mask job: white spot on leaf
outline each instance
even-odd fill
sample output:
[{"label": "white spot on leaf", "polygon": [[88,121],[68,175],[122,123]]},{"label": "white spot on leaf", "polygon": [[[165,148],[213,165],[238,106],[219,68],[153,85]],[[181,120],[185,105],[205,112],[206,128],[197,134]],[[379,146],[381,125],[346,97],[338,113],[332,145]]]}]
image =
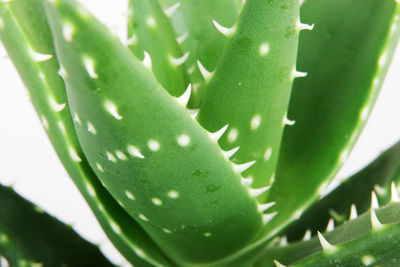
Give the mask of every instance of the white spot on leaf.
[{"label": "white spot on leaf", "polygon": [[270,47],[268,43],[262,43],[259,48],[259,55],[263,57],[266,56],[269,52],[270,51]]},{"label": "white spot on leaf", "polygon": [[115,118],[118,120],[121,120],[123,117],[118,113],[117,106],[112,102],[108,100],[104,102],[104,104],[106,111],[110,114]]},{"label": "white spot on leaf", "polygon": [[231,128],[228,134],[228,141],[231,143],[235,142],[237,140],[238,136],[238,130],[236,128],[232,128],[232,130]]},{"label": "white spot on leaf", "polygon": [[255,130],[259,128],[261,123],[261,116],[258,114],[254,116],[251,120],[250,126],[252,130]]},{"label": "white spot on leaf", "polygon": [[185,147],[189,145],[190,143],[190,137],[188,135],[182,134],[184,135],[180,135],[177,140],[178,144],[183,147]]},{"label": "white spot on leaf", "polygon": [[155,205],[160,206],[163,204],[162,200],[161,200],[158,198],[152,198],[152,201]]},{"label": "white spot on leaf", "polygon": [[128,145],[127,148],[129,154],[135,157],[142,158],[143,160],[144,156],[141,153],[139,149],[132,145]]},{"label": "white spot on leaf", "polygon": [[179,193],[177,191],[173,190],[172,190],[168,192],[168,197],[172,199],[175,199],[179,197]]},{"label": "white spot on leaf", "polygon": [[148,146],[150,150],[154,151],[158,151],[160,148],[160,143],[157,141],[153,139],[152,139],[148,141]]}]

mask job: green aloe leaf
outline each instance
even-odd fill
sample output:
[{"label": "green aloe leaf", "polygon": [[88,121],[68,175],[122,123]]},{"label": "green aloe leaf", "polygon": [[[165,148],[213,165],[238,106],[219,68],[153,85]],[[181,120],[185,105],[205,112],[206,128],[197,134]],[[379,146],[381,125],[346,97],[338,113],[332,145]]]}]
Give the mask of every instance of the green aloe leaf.
[{"label": "green aloe leaf", "polygon": [[[217,143],[220,133],[211,134],[204,130],[191,116],[185,108],[187,99],[171,97],[157,81],[147,66],[138,60],[102,25],[74,1],[58,0],[46,6],[60,61],[66,72],[68,99],[73,114],[78,114],[82,123],[74,122],[84,152],[99,178],[112,195],[166,253],[179,265],[186,265],[211,262],[230,254],[243,247],[258,234],[263,224],[262,206],[258,205],[254,197],[267,189],[253,190],[243,186],[240,175],[242,166],[237,166],[228,160],[225,152],[220,149]],[[65,27],[74,28],[72,39],[63,34]],[[87,130],[86,122],[91,122],[94,130]]]},{"label": "green aloe leaf", "polygon": [[276,176],[276,180],[267,199],[277,203],[273,208],[280,211],[268,226],[271,230],[282,227],[301,216],[307,207],[320,196],[339,168],[343,164],[360,133],[369,115],[383,81],[399,36],[399,2],[392,0],[356,0],[352,1],[342,0],[335,1],[325,0],[306,0],[301,9],[301,20],[305,23],[316,23],[313,31],[303,33],[300,38],[298,68],[308,72],[308,77],[295,80],[288,116],[297,123],[285,129]]},{"label": "green aloe leaf", "polygon": [[386,203],[390,200],[391,182],[394,181],[399,184],[400,174],[400,142],[399,142],[384,152],[375,160],[362,170],[347,179],[333,191],[312,206],[302,215],[300,219],[292,224],[286,231],[288,240],[296,240],[301,238],[308,229],[314,234],[318,231],[323,231],[331,218],[335,219],[335,224],[342,224],[348,217],[351,209],[355,210],[359,213],[363,213],[369,209],[371,195],[371,191],[375,190],[377,196],[380,203]]},{"label": "green aloe leaf", "polygon": [[184,92],[188,85],[189,79],[185,65],[185,62],[190,55],[190,51],[183,54],[176,39],[174,30],[167,16],[163,11],[157,0],[150,0],[146,1],[138,0],[130,0],[130,10],[128,26],[128,46],[135,55],[140,59],[146,61],[146,64],[150,64],[153,71],[160,84],[173,96],[179,96]]},{"label": "green aloe leaf", "polygon": [[190,54],[186,64],[189,75],[190,75],[193,88],[193,92],[189,104],[192,109],[198,108],[205,91],[206,82],[201,72],[201,67],[209,71],[214,71],[216,67],[228,39],[216,29],[214,23],[227,28],[234,26],[242,6],[242,0],[204,0],[200,1],[196,0],[187,0],[183,1],[177,0],[158,0],[170,18],[176,33],[178,42],[180,43],[184,53],[189,52]]},{"label": "green aloe leaf", "polygon": [[335,229],[312,238],[282,246],[283,247],[265,248],[254,267],[275,267],[274,260],[277,260],[281,264],[293,266],[362,266],[372,264],[371,266],[393,266],[391,265],[386,265],[400,255],[398,242],[400,215],[400,206],[397,192],[394,192],[394,196],[391,203],[385,207],[373,209],[358,217],[351,220]]},{"label": "green aloe leaf", "polygon": [[302,28],[307,26],[299,23],[299,3],[295,0],[268,2],[261,0],[248,0],[245,5],[238,23],[237,29],[233,34],[223,54],[215,73],[211,77],[198,116],[198,120],[206,129],[215,130],[229,123],[229,128],[220,143],[222,147],[231,149],[235,147],[240,147],[233,159],[239,163],[256,161],[244,174],[254,181],[253,186],[257,187],[269,185],[273,182],[280,144],[286,120],[286,115],[293,81],[299,74],[295,68],[299,33]]},{"label": "green aloe leaf", "polygon": [[[27,88],[34,106],[40,118],[48,136],[64,166],[99,221],[102,227],[110,239],[128,260],[147,266],[146,260],[158,264],[169,265],[168,260],[142,229],[119,205],[106,190],[96,176],[89,165],[81,149],[76,134],[68,104],[64,81],[60,76],[65,74],[55,56],[52,37],[47,21],[45,11],[41,0],[19,0],[10,2],[0,2],[0,38]],[[64,32],[67,36],[73,33],[67,27]],[[87,129],[92,129],[91,125],[87,122],[83,122]],[[80,121],[79,117],[75,116],[75,121]]]},{"label": "green aloe leaf", "polygon": [[10,188],[0,185],[0,255],[4,256],[11,266],[32,266],[41,264],[44,266],[83,266],[91,264],[97,266],[114,266],[105,258],[97,247],[83,239],[70,227],[59,221],[55,218],[46,213],[38,207],[20,196]]}]

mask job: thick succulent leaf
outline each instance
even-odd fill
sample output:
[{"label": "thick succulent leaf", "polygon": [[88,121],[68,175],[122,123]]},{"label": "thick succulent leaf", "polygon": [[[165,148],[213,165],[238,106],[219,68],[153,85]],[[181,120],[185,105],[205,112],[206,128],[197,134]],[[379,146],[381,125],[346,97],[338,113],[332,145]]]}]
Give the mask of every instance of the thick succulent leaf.
[{"label": "thick succulent leaf", "polygon": [[253,178],[255,187],[266,186],[273,182],[274,173],[278,157],[278,153],[283,132],[292,85],[296,74],[295,69],[299,32],[302,26],[299,22],[299,1],[295,0],[275,1],[266,2],[262,0],[248,0],[245,5],[236,29],[223,54],[221,60],[207,87],[207,91],[202,103],[198,117],[198,121],[207,129],[215,130],[229,123],[229,128],[220,143],[222,147],[231,149],[237,146],[241,146],[233,158],[238,162],[244,162],[257,161],[244,174]]},{"label": "thick succulent leaf", "polygon": [[373,231],[357,239],[335,247],[335,252],[320,253],[290,266],[301,266],[314,267],[324,266],[328,267],[345,266],[376,266],[395,267],[399,265],[400,257],[400,224],[396,224],[392,225],[387,225],[382,229],[375,231]]},{"label": "thick succulent leaf", "polygon": [[97,266],[114,266],[105,258],[97,247],[83,239],[71,228],[48,214],[32,203],[24,199],[11,189],[0,185],[0,255],[4,256],[11,266],[34,266],[35,263],[45,266],[83,266],[91,264]]},{"label": "thick succulent leaf", "polygon": [[184,53],[189,52],[190,54],[186,64],[193,86],[193,91],[189,105],[193,109],[199,107],[201,99],[205,91],[206,83],[201,72],[198,62],[208,71],[213,71],[216,67],[225,45],[227,42],[227,37],[217,30],[213,22],[214,21],[223,26],[228,28],[234,26],[242,6],[242,0],[204,0],[200,1],[196,0],[159,0],[162,6],[171,19],[174,28],[177,35],[177,40],[180,43]]},{"label": "thick succulent leaf", "polygon": [[[342,225],[330,232],[325,233],[319,237],[315,237],[309,240],[301,241],[280,247],[270,248],[265,249],[254,266],[259,267],[275,267],[274,259],[285,265],[304,266],[360,266],[369,265],[362,261],[370,259],[374,261],[373,267],[379,263],[383,266],[391,266],[382,263],[388,263],[400,255],[399,246],[399,240],[400,204],[397,202],[388,205],[373,212],[369,211],[361,216]],[[322,261],[316,261],[315,265],[306,265],[312,263],[314,259]],[[308,259],[310,255],[316,255]],[[299,264],[293,264],[299,261]],[[337,261],[337,265],[331,265],[336,263]]]},{"label": "thick succulent leaf", "polygon": [[268,226],[272,230],[283,227],[301,215],[307,207],[321,195],[329,182],[346,159],[352,147],[367,119],[383,81],[399,36],[399,2],[394,0],[356,0],[352,1],[342,0],[306,0],[301,9],[301,18],[303,23],[316,23],[313,31],[305,32],[300,36],[298,68],[308,72],[308,77],[295,80],[288,117],[296,121],[294,126],[285,128],[275,181],[267,200],[276,202],[275,209],[280,211]]},{"label": "thick succulent leaf", "polygon": [[150,0],[146,1],[138,0],[130,0],[130,9],[128,27],[128,46],[135,55],[140,59],[146,61],[146,64],[151,64],[151,67],[159,83],[173,96],[179,96],[184,92],[188,85],[188,81],[189,77],[185,66],[185,62],[189,56],[189,52],[183,54],[176,39],[174,30],[169,19],[162,9],[157,0]]},{"label": "thick succulent leaf", "polygon": [[[261,213],[251,190],[241,184],[241,177],[234,164],[226,158],[216,142],[190,115],[180,103],[180,99],[175,99],[168,94],[142,62],[138,60],[102,25],[74,1],[58,0],[47,6],[52,30],[55,37],[57,54],[66,72],[68,99],[72,112],[80,117],[81,123],[75,122],[78,137],[86,156],[98,176],[112,194],[133,218],[137,220],[163,251],[181,265],[212,261],[232,253],[247,244],[259,231],[263,222]],[[65,38],[63,31],[67,24],[74,28],[73,39]],[[91,123],[93,129],[89,130],[85,127],[87,122]]]},{"label": "thick succulent leaf", "polygon": [[[63,164],[76,185],[88,203],[109,238],[128,260],[147,265],[141,258],[145,258],[156,265],[159,264],[168,265],[168,261],[139,225],[123,210],[102,185],[90,167],[79,145],[68,104],[64,82],[58,74],[60,68],[60,75],[64,75],[56,59],[51,33],[47,23],[45,11],[40,0],[19,0],[8,3],[0,2],[0,38],[8,52],[9,57],[11,58],[31,96],[31,100],[42,122],[48,136]],[[86,121],[85,127],[92,127]],[[75,121],[80,121],[79,117],[75,117]]]},{"label": "thick succulent leaf", "polygon": [[286,234],[289,240],[299,240],[309,228],[314,235],[318,231],[323,231],[331,218],[335,219],[336,225],[343,223],[348,217],[353,204],[358,213],[363,213],[369,209],[371,195],[371,191],[375,190],[377,196],[380,203],[387,203],[390,199],[391,186],[392,180],[399,184],[400,174],[400,142],[399,142],[383,153],[374,161],[362,170],[350,177],[333,191],[312,206],[301,216],[299,220],[295,222],[286,230]]}]

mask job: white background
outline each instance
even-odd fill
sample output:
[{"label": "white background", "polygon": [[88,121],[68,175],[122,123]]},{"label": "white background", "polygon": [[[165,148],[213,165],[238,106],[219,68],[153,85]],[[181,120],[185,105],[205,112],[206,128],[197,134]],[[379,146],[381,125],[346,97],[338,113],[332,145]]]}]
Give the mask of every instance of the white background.
[{"label": "white background", "polygon": [[[75,230],[90,241],[101,244],[102,250],[116,263],[122,264],[124,260],[109,242],[93,217],[91,212],[59,162],[32,107],[22,84],[10,61],[6,58],[4,49],[0,45],[0,183],[14,186],[17,192],[34,202],[44,209],[65,222],[73,224]],[[339,174],[338,179],[346,177],[368,163],[382,151],[400,139],[400,48],[396,54],[379,99],[368,123],[362,135],[345,166]],[[117,31],[122,38],[124,38],[127,0],[108,1],[88,0],[81,0],[94,14],[106,24]]]}]

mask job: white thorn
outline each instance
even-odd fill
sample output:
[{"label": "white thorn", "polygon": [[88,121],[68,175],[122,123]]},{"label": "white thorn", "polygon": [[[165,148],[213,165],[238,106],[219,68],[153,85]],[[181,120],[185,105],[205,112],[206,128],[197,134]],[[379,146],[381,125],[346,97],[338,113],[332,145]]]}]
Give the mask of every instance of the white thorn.
[{"label": "white thorn", "polygon": [[188,58],[190,53],[188,52],[185,53],[185,54],[178,58],[175,58],[171,56],[169,58],[170,61],[173,66],[178,67],[182,65]]},{"label": "white thorn", "polygon": [[302,72],[298,71],[295,69],[294,68],[292,75],[292,79],[305,77],[309,74],[306,72]]},{"label": "white thorn", "polygon": [[274,213],[263,214],[262,216],[263,224],[266,225],[268,223],[276,216],[277,212],[272,212]]},{"label": "white thorn", "polygon": [[199,109],[190,109],[186,110],[188,111],[192,118],[193,119],[195,119],[197,116],[199,112]]},{"label": "white thorn", "polygon": [[55,112],[59,112],[63,110],[66,106],[65,102],[60,104],[52,97],[49,98],[50,105],[53,111]]},{"label": "white thorn", "polygon": [[208,81],[210,80],[213,74],[213,72],[208,71],[202,64],[198,59],[197,64],[202,75],[205,80]]},{"label": "white thorn", "polygon": [[257,197],[270,189],[270,186],[266,186],[266,187],[259,188],[253,189],[255,188],[249,188],[250,195],[253,197]]},{"label": "white thorn", "polygon": [[315,25],[316,24],[312,24],[312,25],[302,23],[299,21],[297,26],[299,31],[306,30],[313,30],[313,29]]},{"label": "white thorn", "polygon": [[181,3],[179,2],[178,2],[173,5],[165,9],[164,8],[164,12],[167,17],[171,17],[174,12],[180,7]]},{"label": "white thorn", "polygon": [[67,73],[65,69],[61,64],[60,66],[60,70],[59,68],[58,75],[59,75],[64,79],[68,78],[67,77]]},{"label": "white thorn", "polygon": [[318,238],[320,242],[321,246],[324,252],[325,251],[331,251],[335,249],[335,247],[329,243],[319,231],[316,233],[318,234]]},{"label": "white thorn", "polygon": [[270,208],[275,205],[275,202],[268,202],[270,203],[260,204],[259,203],[257,204],[258,210],[261,213],[263,213]]},{"label": "white thorn", "polygon": [[312,236],[311,231],[310,229],[307,229],[304,235],[302,240],[305,241],[307,241],[311,239],[311,234]]},{"label": "white thorn", "polygon": [[306,0],[300,0],[299,2],[300,6],[302,6]]},{"label": "white thorn", "polygon": [[237,147],[236,147],[230,150],[226,151],[222,151],[226,159],[230,159],[230,157],[231,157],[239,150],[240,146],[239,146]]},{"label": "white thorn", "polygon": [[233,168],[234,168],[236,172],[241,173],[245,171],[250,168],[250,167],[256,163],[256,161],[250,161],[252,162],[248,162],[243,164],[237,164],[233,163]]},{"label": "white thorn", "polygon": [[282,264],[276,260],[274,260],[274,263],[276,267],[288,267]]},{"label": "white thorn", "polygon": [[379,220],[377,217],[374,209],[371,209],[371,223],[372,229],[378,229],[382,227],[383,227],[383,225]]},{"label": "white thorn", "polygon": [[355,204],[352,204],[350,209],[350,213],[349,220],[352,220],[357,218],[358,216],[357,210]]},{"label": "white thorn", "polygon": [[147,68],[151,69],[152,67],[152,62],[150,54],[146,51],[144,51],[144,60],[143,58],[142,62]]},{"label": "white thorn", "polygon": [[183,34],[182,35],[177,37],[177,39],[176,39],[179,44],[181,44],[186,40],[189,35],[189,32],[187,32]]},{"label": "white thorn", "polygon": [[391,185],[391,202],[396,202],[394,203],[400,202],[400,201],[396,187],[395,182],[392,182]]},{"label": "white thorn", "polygon": [[387,193],[385,188],[382,187],[377,184],[375,184],[374,187],[374,191],[379,195],[385,195]]},{"label": "white thorn", "polygon": [[288,245],[287,236],[285,235],[286,236],[282,236],[279,242],[279,246],[287,246]]},{"label": "white thorn", "polygon": [[213,20],[212,21],[217,30],[221,33],[227,37],[229,37],[233,35],[236,30],[236,24],[229,28],[221,25],[217,22],[217,21]]},{"label": "white thorn", "polygon": [[334,230],[335,226],[334,227],[334,222],[333,218],[330,218],[327,225],[326,230],[326,232],[330,232]]},{"label": "white thorn", "polygon": [[132,45],[137,43],[137,37],[134,33],[126,42],[128,46]]},{"label": "white thorn", "polygon": [[54,56],[49,54],[44,54],[36,52],[35,51],[31,49],[29,52],[30,55],[35,62],[43,62],[49,60]]},{"label": "white thorn", "polygon": [[372,191],[371,194],[371,209],[375,209],[379,208],[379,204],[375,191]]},{"label": "white thorn", "polygon": [[229,125],[226,125],[219,130],[213,133],[208,133],[210,138],[214,141],[217,142],[222,136],[228,128]]},{"label": "white thorn", "polygon": [[283,125],[287,125],[292,126],[297,122],[294,120],[289,120],[286,115],[285,115],[283,119]]},{"label": "white thorn", "polygon": [[254,181],[252,177],[246,177],[248,178],[241,177],[241,183],[243,186],[250,187],[252,185],[253,181]]},{"label": "white thorn", "polygon": [[176,98],[176,101],[181,105],[185,108],[190,98],[192,90],[192,86],[190,83],[187,88],[183,94],[179,97]]}]

